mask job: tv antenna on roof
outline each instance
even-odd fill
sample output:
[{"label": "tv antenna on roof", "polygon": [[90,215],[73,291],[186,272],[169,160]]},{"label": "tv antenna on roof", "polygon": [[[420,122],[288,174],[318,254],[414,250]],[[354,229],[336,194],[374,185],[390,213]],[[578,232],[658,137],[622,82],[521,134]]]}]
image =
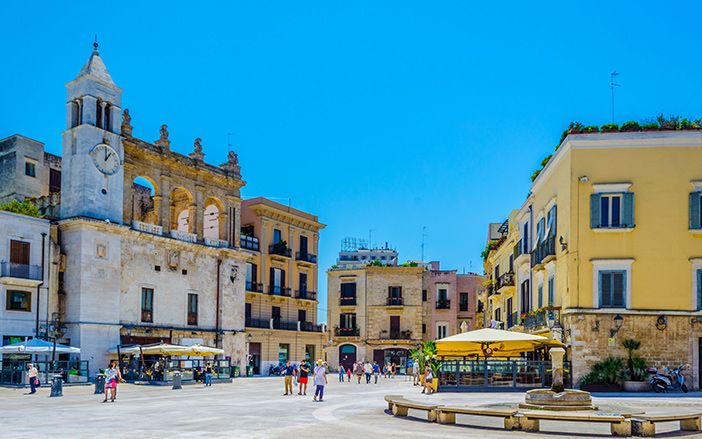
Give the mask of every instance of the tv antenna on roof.
[{"label": "tv antenna on roof", "polygon": [[425,262],[424,259],[425,244],[426,230],[426,226],[423,226],[422,228],[422,232],[421,251],[421,259],[420,257],[421,262]]},{"label": "tv antenna on roof", "polygon": [[619,74],[618,72],[614,71],[610,74],[611,97],[611,115],[612,121],[611,121],[614,125],[615,121],[615,106],[614,93],[615,87],[620,87],[621,85],[622,84],[615,83],[615,78],[620,75]]}]

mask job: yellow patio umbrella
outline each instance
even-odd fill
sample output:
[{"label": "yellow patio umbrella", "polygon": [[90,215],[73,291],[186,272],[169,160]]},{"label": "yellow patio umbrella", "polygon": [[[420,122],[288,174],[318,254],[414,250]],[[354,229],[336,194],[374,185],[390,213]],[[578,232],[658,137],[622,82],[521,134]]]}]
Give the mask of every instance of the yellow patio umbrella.
[{"label": "yellow patio umbrella", "polygon": [[504,357],[517,356],[524,352],[529,352],[540,347],[549,347],[564,346],[559,341],[536,335],[518,332],[486,328],[476,330],[458,334],[445,338],[436,341],[437,357],[466,357],[470,356],[493,357]]},{"label": "yellow patio umbrella", "polygon": [[[190,347],[163,343],[158,343],[158,344],[135,346],[120,347],[119,352],[122,354],[133,354],[154,355],[188,355],[189,348]],[[116,347],[107,352],[115,354],[119,351]]]},{"label": "yellow patio umbrella", "polygon": [[187,353],[179,354],[181,355],[204,356],[209,356],[224,355],[224,350],[219,348],[211,347],[199,344],[196,344],[191,346],[183,346],[188,349]]}]

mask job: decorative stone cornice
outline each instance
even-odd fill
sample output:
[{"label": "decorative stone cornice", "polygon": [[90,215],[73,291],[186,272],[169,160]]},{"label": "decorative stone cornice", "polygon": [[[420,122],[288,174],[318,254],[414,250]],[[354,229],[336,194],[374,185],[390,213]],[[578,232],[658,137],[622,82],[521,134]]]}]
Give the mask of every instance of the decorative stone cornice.
[{"label": "decorative stone cornice", "polygon": [[263,204],[258,204],[250,206],[251,209],[257,216],[262,217],[262,220],[267,219],[281,222],[315,232],[325,227],[325,225],[318,222],[303,218],[293,213],[285,212]]}]

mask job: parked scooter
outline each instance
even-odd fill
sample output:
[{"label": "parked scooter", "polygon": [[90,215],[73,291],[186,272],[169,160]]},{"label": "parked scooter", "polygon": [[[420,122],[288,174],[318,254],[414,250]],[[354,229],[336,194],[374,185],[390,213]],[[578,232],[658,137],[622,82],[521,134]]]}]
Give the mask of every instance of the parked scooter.
[{"label": "parked scooter", "polygon": [[275,366],[271,365],[269,368],[269,376],[279,376],[282,374],[283,368],[280,366]]},{"label": "parked scooter", "polygon": [[682,372],[689,367],[686,365],[680,365],[680,366],[671,370],[667,367],[664,367],[660,373],[657,368],[653,367],[648,368],[647,371],[651,376],[649,383],[653,391],[657,393],[665,392],[671,390],[677,390],[679,389],[686,393],[688,392],[688,388],[685,382],[685,377]]}]

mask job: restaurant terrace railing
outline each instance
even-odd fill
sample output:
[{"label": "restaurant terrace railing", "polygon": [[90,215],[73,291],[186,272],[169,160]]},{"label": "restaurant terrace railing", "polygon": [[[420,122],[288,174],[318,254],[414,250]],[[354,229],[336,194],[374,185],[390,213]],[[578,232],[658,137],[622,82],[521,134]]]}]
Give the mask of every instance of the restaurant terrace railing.
[{"label": "restaurant terrace railing", "polygon": [[[439,374],[439,389],[452,390],[489,390],[524,389],[549,387],[552,383],[551,361],[532,361],[524,359],[503,360],[491,359],[443,359]],[[569,362],[564,362],[564,382],[568,388],[572,386]]]}]

